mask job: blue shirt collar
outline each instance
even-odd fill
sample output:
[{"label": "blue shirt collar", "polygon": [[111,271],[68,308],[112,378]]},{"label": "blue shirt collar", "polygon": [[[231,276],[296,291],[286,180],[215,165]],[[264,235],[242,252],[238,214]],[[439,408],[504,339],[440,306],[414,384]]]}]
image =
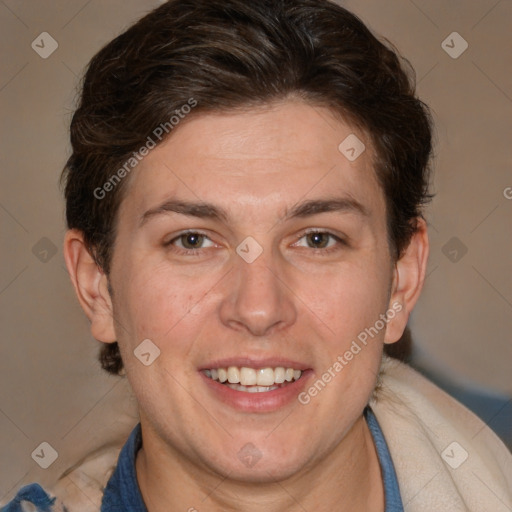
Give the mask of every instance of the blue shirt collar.
[{"label": "blue shirt collar", "polygon": [[142,445],[141,425],[139,422],[131,433],[127,441],[120,452],[117,465],[105,488],[101,506],[101,512],[118,512],[122,510],[133,512],[147,512],[137,480],[135,462],[137,453]]},{"label": "blue shirt collar", "polygon": [[379,460],[382,474],[385,496],[385,512],[403,512],[403,504],[400,493],[398,481],[393,462],[385,439],[383,433],[373,412],[370,407],[367,407],[364,413],[368,426],[373,438]]}]

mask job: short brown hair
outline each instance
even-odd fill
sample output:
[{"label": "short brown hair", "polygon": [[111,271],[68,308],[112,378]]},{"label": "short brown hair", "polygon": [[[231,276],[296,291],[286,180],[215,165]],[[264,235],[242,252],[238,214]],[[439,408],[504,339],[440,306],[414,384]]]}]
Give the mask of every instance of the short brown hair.
[{"label": "short brown hair", "polygon": [[[83,232],[86,246],[108,276],[116,231],[117,213],[123,197],[124,181],[120,180],[99,200],[95,191],[104,186],[148,139],[157,127],[165,123],[193,98],[196,105],[190,115],[255,106],[286,98],[293,94],[312,104],[327,107],[370,135],[375,153],[375,173],[385,195],[389,245],[394,258],[399,258],[416,229],[422,206],[433,197],[428,193],[431,146],[431,120],[428,108],[416,97],[410,66],[389,45],[379,41],[354,14],[326,0],[171,0],[147,15],[104,47],[91,61],[84,78],[80,102],[70,125],[72,152],[64,170],[67,225]],[[123,366],[117,343],[102,346],[99,360],[106,371],[119,375]]]}]

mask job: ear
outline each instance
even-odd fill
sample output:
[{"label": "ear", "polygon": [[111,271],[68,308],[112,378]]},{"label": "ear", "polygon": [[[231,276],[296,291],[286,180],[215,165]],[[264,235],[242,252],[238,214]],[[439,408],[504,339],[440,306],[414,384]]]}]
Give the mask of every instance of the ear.
[{"label": "ear", "polygon": [[69,274],[80,304],[91,323],[91,332],[94,338],[105,343],[110,343],[116,341],[116,336],[114,327],[112,302],[108,287],[108,278],[97,264],[85,246],[82,232],[75,230],[68,230],[65,236],[64,245],[64,257]]},{"label": "ear", "polygon": [[417,228],[405,252],[395,265],[389,305],[389,310],[395,313],[393,317],[389,314],[384,343],[390,344],[399,340],[405,330],[410,314],[418,299],[424,283],[429,252],[429,244],[426,221],[422,218],[417,218]]}]

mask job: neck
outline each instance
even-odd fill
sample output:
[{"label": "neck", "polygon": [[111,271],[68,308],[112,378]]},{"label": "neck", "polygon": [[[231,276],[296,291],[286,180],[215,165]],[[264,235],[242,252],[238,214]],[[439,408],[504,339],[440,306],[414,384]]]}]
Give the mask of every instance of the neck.
[{"label": "neck", "polygon": [[143,445],[137,454],[136,463],[137,480],[148,512],[201,511],[206,510],[214,512],[243,510],[249,512],[302,512],[306,510],[335,510],[341,512],[371,510],[377,512],[384,512],[384,491],[378,458],[371,434],[362,416],[356,422],[346,436],[327,456],[310,467],[286,479],[263,483],[243,482],[208,471],[173,451],[157,436],[143,437]]}]

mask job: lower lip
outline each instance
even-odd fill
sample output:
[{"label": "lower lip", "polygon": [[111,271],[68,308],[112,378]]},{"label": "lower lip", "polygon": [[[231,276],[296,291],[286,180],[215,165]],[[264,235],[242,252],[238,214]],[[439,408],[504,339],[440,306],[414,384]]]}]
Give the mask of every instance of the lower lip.
[{"label": "lower lip", "polygon": [[235,390],[226,385],[207,377],[202,371],[199,372],[205,383],[215,398],[236,409],[246,412],[260,412],[258,413],[271,412],[280,409],[294,401],[297,401],[297,397],[306,386],[306,382],[312,373],[312,370],[303,370],[301,378],[275,390],[253,393]]}]

